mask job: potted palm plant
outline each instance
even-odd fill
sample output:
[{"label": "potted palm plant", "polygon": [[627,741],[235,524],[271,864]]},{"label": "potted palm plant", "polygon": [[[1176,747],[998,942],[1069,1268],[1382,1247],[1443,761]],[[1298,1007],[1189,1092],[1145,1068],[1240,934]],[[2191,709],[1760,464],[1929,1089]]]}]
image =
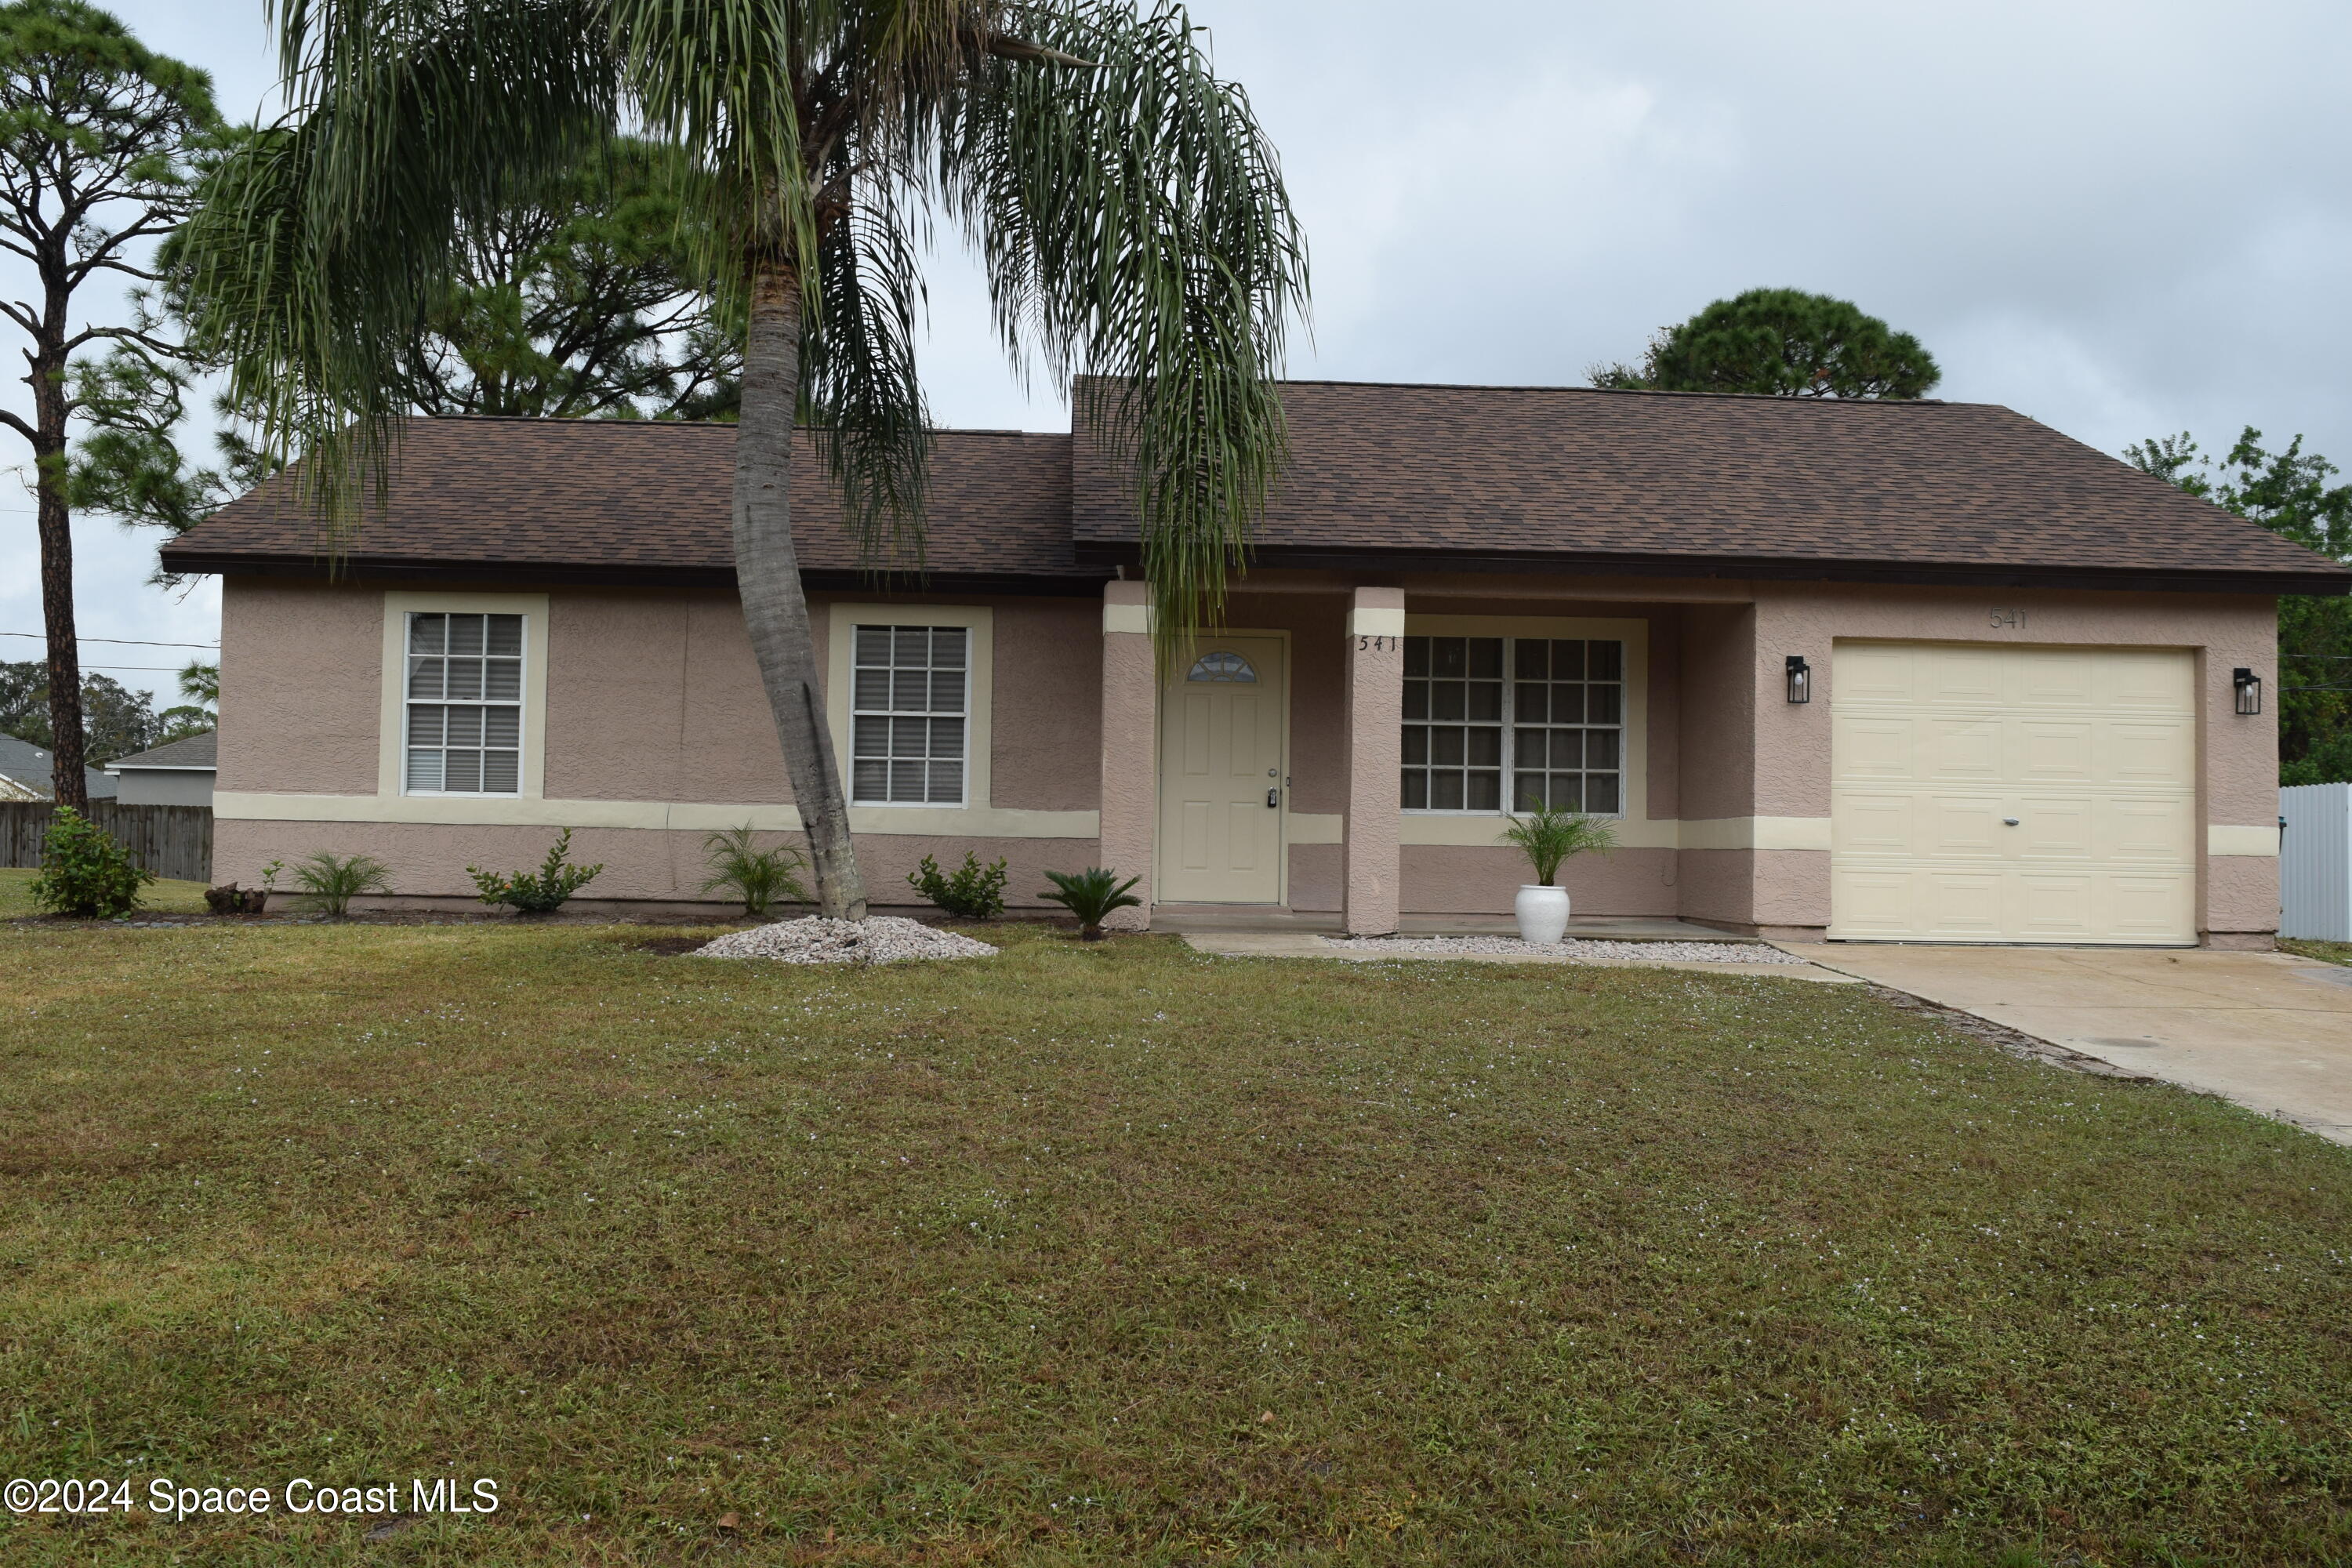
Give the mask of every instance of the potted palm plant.
[{"label": "potted palm plant", "polygon": [[1520,887],[1514,904],[1520,938],[1532,943],[1555,944],[1563,937],[1571,910],[1569,893],[1555,883],[1560,864],[1580,852],[1607,853],[1615,847],[1615,830],[1609,820],[1571,810],[1557,810],[1540,803],[1529,813],[1512,816],[1499,841],[1518,847],[1530,859],[1538,880]]}]

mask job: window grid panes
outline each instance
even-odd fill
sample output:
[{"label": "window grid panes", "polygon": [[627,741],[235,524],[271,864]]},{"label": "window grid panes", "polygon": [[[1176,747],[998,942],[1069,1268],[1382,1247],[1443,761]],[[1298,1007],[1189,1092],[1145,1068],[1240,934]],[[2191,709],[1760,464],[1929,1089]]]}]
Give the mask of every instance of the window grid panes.
[{"label": "window grid panes", "polygon": [[853,628],[852,801],[857,805],[963,805],[965,800],[969,628],[957,626],[857,626]]},{"label": "window grid panes", "polygon": [[1622,756],[1623,643],[1612,639],[1521,639],[1408,636],[1404,640],[1402,804],[1410,812],[1498,812],[1507,779],[1513,811],[1543,805],[1615,816],[1623,811]]},{"label": "window grid panes", "polygon": [[410,614],[407,626],[404,788],[415,794],[513,795],[520,793],[520,725],[524,617],[517,614]]}]

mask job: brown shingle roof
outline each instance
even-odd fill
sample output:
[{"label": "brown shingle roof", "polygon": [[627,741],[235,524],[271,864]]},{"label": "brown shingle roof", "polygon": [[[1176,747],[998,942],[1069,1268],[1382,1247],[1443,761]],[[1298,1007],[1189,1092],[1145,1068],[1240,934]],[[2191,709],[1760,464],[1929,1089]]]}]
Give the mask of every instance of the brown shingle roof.
[{"label": "brown shingle roof", "polygon": [[[1550,389],[1299,382],[1284,386],[1294,458],[1256,537],[1261,563],[1481,563],[1488,567],[1987,582],[2024,581],[2340,594],[2352,584],[2345,569],[2012,411],[1991,405],[1811,400]],[[1137,524],[1117,475],[1090,440],[1076,448],[1076,537],[1084,558],[1133,560]]]},{"label": "brown shingle roof", "polygon": [[[1261,564],[2041,584],[2305,594],[2352,590],[2346,569],[2007,409],[1987,405],[1813,401],[1555,389],[1286,383],[1294,458],[1257,536]],[[362,577],[505,578],[637,584],[732,584],[730,512],[734,431],[731,426],[473,418],[412,421],[384,515],[372,521],[348,555],[348,568]],[[1117,474],[1086,434],[940,432],[934,461],[928,564],[938,585],[1084,592],[1136,554],[1134,514]],[[325,568],[308,517],[268,484],[165,547],[163,564],[177,572],[315,572]],[[846,586],[860,566],[835,495],[804,435],[795,454],[794,531],[812,584]]]},{"label": "brown shingle roof", "polygon": [[[371,517],[349,549],[347,568],[361,577],[478,575],[635,584],[733,584],[730,510],[735,428],[729,425],[503,418],[417,419],[408,423],[383,514]],[[933,576],[956,582],[1064,580],[1084,590],[1110,574],[1076,562],[1069,536],[1068,437],[1019,433],[940,432],[932,458],[927,563]],[[169,571],[323,570],[316,526],[283,484],[272,482],[233,502],[164,548]],[[816,581],[856,579],[860,563],[835,490],[803,433],[794,454],[793,531],[804,573]]]}]

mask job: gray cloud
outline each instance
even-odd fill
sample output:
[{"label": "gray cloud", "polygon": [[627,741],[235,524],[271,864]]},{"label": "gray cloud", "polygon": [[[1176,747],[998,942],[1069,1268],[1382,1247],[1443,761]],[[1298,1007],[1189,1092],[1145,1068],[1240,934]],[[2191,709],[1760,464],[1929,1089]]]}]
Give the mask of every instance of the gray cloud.
[{"label": "gray cloud", "polygon": [[[1591,362],[1636,356],[1652,331],[1748,286],[1787,285],[1840,293],[1920,336],[1945,365],[1944,396],[2006,403],[2103,449],[2183,427],[2221,444],[2247,421],[2352,461],[2352,399],[2338,371],[2352,346],[2352,196],[2345,157],[2352,12],[2323,4],[1976,3],[1931,7],[1813,0],[1611,6],[1496,0],[1443,8],[1389,0],[1196,0],[1223,71],[1244,83],[1276,140],[1314,247],[1318,310],[1292,374],[1363,379],[1575,384]],[[952,424],[1056,428],[1066,416],[1045,391],[1024,394],[1002,366],[975,278],[949,244],[933,276],[927,371],[938,416]],[[267,94],[272,65],[254,0],[145,0],[121,9],[150,42],[214,69],[224,102],[241,111]],[[142,605],[141,542],[90,586],[94,614]],[[37,611],[12,547],[1,552],[0,625],[27,630]]]}]

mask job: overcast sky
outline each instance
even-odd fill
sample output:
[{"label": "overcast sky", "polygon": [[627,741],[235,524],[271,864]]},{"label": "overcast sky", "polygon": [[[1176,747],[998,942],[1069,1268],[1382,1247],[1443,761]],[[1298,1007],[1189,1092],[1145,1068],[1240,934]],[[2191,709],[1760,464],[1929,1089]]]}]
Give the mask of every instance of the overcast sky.
[{"label": "overcast sky", "polygon": [[[1432,382],[1577,385],[1593,361],[1635,358],[1654,330],[1749,286],[1787,286],[1840,294],[1918,336],[1945,367],[1939,396],[2006,404],[2108,452],[2143,436],[2190,429],[2212,447],[2249,423],[2352,462],[2352,266],[2351,100],[2352,11],[2339,4],[1832,4],[1598,5],[1471,0],[1446,8],[1391,0],[1199,0],[1221,72],[1244,84],[1277,144],[1313,248],[1316,313],[1288,367],[1296,376]],[[1002,366],[972,274],[952,251],[933,272],[928,384],[944,425],[1066,429],[1066,409],[1045,391],[1025,398]],[[217,595],[209,582],[181,599],[145,586],[156,540],[93,520],[77,527],[83,633],[209,642],[217,633]],[[225,111],[250,115],[275,79],[258,0],[134,0],[114,7],[149,44],[212,70]],[[36,545],[29,510],[0,512],[0,632],[39,629]],[[184,651],[90,645],[91,664],[176,664]],[[170,676],[121,669],[120,679],[169,689]],[[9,637],[10,658],[40,645]]]}]

